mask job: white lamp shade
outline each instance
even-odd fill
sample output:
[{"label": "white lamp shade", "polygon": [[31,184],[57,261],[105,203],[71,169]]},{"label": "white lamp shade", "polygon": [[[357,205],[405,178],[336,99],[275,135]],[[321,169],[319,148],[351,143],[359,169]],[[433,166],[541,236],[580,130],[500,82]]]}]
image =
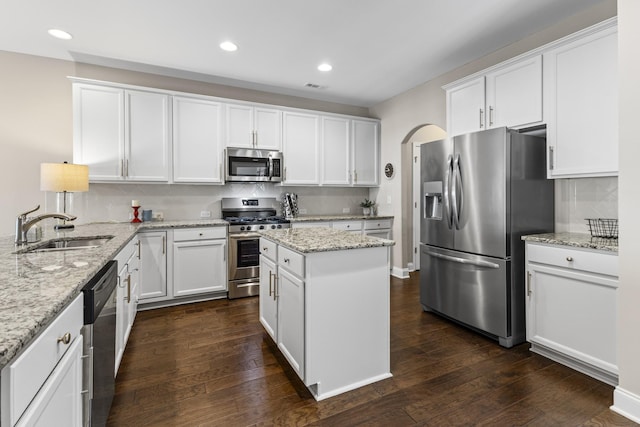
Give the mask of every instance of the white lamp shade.
[{"label": "white lamp shade", "polygon": [[42,191],[63,192],[84,192],[88,191],[89,184],[88,177],[89,168],[85,165],[81,165],[64,163],[41,163],[41,175],[40,188]]}]

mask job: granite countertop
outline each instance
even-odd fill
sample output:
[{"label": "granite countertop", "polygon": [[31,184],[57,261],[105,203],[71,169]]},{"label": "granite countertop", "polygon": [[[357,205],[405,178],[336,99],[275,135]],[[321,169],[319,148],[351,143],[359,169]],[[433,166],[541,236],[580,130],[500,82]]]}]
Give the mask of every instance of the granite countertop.
[{"label": "granite countertop", "polygon": [[292,223],[299,222],[329,221],[335,221],[358,220],[371,220],[392,219],[395,217],[382,215],[377,216],[363,215],[352,215],[344,214],[340,215],[336,214],[337,215],[317,215],[301,216],[290,218],[289,219]]},{"label": "granite countertop", "polygon": [[286,247],[302,253],[307,253],[344,250],[389,246],[393,246],[395,241],[366,236],[360,234],[328,228],[318,227],[309,228],[261,231],[261,234],[266,238],[274,241]]},{"label": "granite countertop", "polygon": [[605,251],[618,252],[618,239],[612,239],[593,237],[589,234],[585,233],[572,233],[565,232],[561,233],[549,233],[523,236],[522,240],[533,242],[550,244],[574,247],[595,249]]},{"label": "granite countertop", "polygon": [[[209,226],[227,226],[228,222],[221,220],[195,220],[193,221],[161,221],[136,224],[126,223],[99,223],[76,226],[72,231],[57,232],[52,229],[45,228],[42,240],[38,243],[16,248],[14,241],[15,236],[0,236],[0,370],[62,310],[79,294],[83,286],[141,230]],[[101,247],[70,251],[39,252],[16,254],[16,249],[24,249],[54,238],[76,238],[86,236],[115,236]]]}]

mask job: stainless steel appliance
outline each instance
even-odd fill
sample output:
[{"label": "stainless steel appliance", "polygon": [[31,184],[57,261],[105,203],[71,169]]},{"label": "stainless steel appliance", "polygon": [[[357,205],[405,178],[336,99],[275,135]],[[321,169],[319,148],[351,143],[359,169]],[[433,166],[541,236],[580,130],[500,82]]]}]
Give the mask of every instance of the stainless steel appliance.
[{"label": "stainless steel appliance", "polygon": [[101,269],[83,289],[84,298],[83,355],[83,388],[84,392],[83,411],[83,426],[105,426],[107,421],[115,389],[114,369],[115,365],[116,315],[117,262],[111,261]]},{"label": "stainless steel appliance", "polygon": [[291,227],[288,219],[276,215],[278,203],[275,198],[222,198],[221,203],[222,218],[229,222],[228,285],[228,299],[259,295],[259,261],[260,251],[259,246],[260,230],[271,229],[285,229]]},{"label": "stainless steel appliance", "polygon": [[525,311],[524,247],[521,235],[554,231],[554,189],[552,180],[546,180],[545,138],[526,135],[506,128],[496,128],[421,145],[422,208],[421,233],[421,303],[425,311],[433,311],[494,338],[505,348],[525,341]]},{"label": "stainless steel appliance", "polygon": [[225,151],[225,178],[227,182],[281,182],[283,173],[282,152],[271,150],[262,150],[239,148],[227,148]]}]

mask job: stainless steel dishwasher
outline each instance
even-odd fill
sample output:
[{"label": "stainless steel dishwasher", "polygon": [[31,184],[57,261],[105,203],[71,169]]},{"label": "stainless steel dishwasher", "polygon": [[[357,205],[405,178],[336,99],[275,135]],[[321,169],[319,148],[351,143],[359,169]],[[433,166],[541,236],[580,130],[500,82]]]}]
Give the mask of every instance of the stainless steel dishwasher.
[{"label": "stainless steel dishwasher", "polygon": [[87,284],[83,289],[84,299],[84,318],[83,335],[84,339],[83,358],[83,388],[84,392],[83,407],[83,426],[105,426],[108,418],[115,388],[114,368],[115,364],[116,306],[117,272],[117,261],[109,261]]}]

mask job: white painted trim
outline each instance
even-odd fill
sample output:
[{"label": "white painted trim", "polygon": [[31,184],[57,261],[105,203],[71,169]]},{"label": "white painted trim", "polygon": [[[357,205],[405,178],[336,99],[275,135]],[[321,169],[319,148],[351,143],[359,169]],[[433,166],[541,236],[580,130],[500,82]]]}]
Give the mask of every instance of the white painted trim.
[{"label": "white painted trim", "polygon": [[549,50],[561,45],[597,32],[606,28],[612,27],[617,25],[617,16],[593,25],[534,49],[477,72],[442,86],[442,88],[446,91],[463,83],[484,76],[488,73],[508,65],[533,56],[545,54]]},{"label": "white painted trim", "polygon": [[317,402],[343,393],[354,390],[358,388],[389,378],[394,376],[390,373],[383,373],[385,374],[378,375],[346,386],[331,390],[325,393],[317,393],[317,389],[322,387],[322,383],[316,384],[316,388],[308,387]]},{"label": "white painted trim", "polygon": [[409,269],[407,268],[394,267],[392,268],[391,275],[394,277],[401,279],[406,279],[410,278],[409,273]]},{"label": "white painted trim", "polygon": [[640,396],[623,389],[618,385],[614,391],[614,404],[609,408],[613,411],[637,423],[640,423]]},{"label": "white painted trim", "polygon": [[413,272],[416,271],[415,266],[413,262],[409,262],[407,265],[407,269],[409,272]]}]

